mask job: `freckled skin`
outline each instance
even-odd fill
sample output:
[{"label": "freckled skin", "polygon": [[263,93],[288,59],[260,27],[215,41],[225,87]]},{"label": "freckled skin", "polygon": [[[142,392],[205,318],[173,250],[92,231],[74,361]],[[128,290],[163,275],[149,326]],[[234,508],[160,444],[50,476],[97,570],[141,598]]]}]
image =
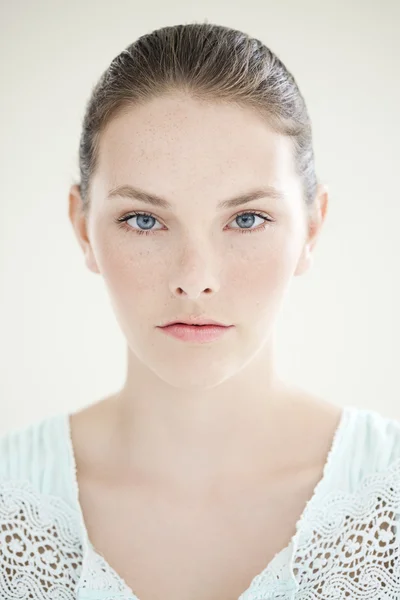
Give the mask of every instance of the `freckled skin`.
[{"label": "freckled skin", "polygon": [[[178,387],[213,386],[236,374],[268,343],[286,291],[293,277],[306,271],[310,260],[307,217],[305,212],[301,181],[296,172],[290,139],[273,132],[260,117],[250,110],[229,105],[202,103],[186,97],[176,95],[155,99],[141,107],[136,107],[109,123],[101,139],[98,168],[92,180],[92,200],[88,231],[91,245],[86,247],[86,258],[89,268],[104,278],[117,318],[134,356],[165,382]],[[235,329],[215,344],[202,346],[188,346],[159,333],[155,326],[179,315],[199,312],[213,319],[235,325]],[[109,189],[121,184],[129,184],[168,199],[174,208],[170,211],[123,198],[106,199]],[[289,196],[285,201],[263,198],[234,209],[217,210],[218,202],[265,185],[274,185]],[[133,211],[150,212],[167,229],[146,235],[120,229],[114,220]],[[238,213],[251,210],[261,212],[273,220],[261,229],[262,220],[258,217],[252,231],[243,234],[237,229],[228,229]],[[129,223],[138,229],[137,220]]]},{"label": "freckled skin", "polygon": [[[91,205],[88,217],[82,213],[78,187],[73,185],[70,195],[70,216],[89,269],[102,276],[127,345],[127,377],[120,391],[74,414],[71,425],[79,481],[80,501],[91,542],[140,597],[194,597],[201,588],[203,597],[236,598],[276,552],[285,547],[321,473],[331,438],[338,421],[338,409],[280,380],[275,370],[273,336],[278,313],[291,280],[309,269],[313,248],[326,213],[327,192],[319,185],[312,220],[307,218],[301,184],[295,168],[290,140],[271,131],[256,113],[230,105],[201,103],[177,93],[133,108],[110,123],[101,137],[98,168],[91,181]],[[234,326],[224,337],[205,345],[182,342],[159,332],[157,325],[196,313]],[[167,199],[173,207],[170,211],[125,198],[106,199],[110,189],[127,184]],[[217,209],[219,202],[268,185],[277,187],[287,195],[284,201],[262,198],[226,211]],[[139,219],[134,218],[122,229],[115,220],[135,211],[150,212],[157,220],[157,230],[147,235],[138,235]],[[265,223],[256,215],[252,231],[240,232],[238,213],[260,212],[273,221]],[[99,343],[103,344],[99,322]]]}]

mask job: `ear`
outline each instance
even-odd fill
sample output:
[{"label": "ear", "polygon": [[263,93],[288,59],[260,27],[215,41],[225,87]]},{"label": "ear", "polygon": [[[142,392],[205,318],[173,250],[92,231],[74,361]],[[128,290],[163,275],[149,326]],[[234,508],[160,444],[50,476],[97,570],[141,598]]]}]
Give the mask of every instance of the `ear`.
[{"label": "ear", "polygon": [[318,184],[315,199],[313,205],[309,211],[308,209],[308,227],[307,238],[304,244],[300,258],[294,276],[301,275],[308,271],[312,265],[314,257],[314,250],[323,225],[326,217],[329,198],[329,194],[327,186],[324,184]]},{"label": "ear", "polygon": [[88,234],[88,215],[84,213],[83,202],[81,197],[79,185],[75,184],[71,186],[69,196],[69,217],[73,227],[76,236],[84,254],[86,266],[94,273],[99,274],[100,272],[98,268]]}]

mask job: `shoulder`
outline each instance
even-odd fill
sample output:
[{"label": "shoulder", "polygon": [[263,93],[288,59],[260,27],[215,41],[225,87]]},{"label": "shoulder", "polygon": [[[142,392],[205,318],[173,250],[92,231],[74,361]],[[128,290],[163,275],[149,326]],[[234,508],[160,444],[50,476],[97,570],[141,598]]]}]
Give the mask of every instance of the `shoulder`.
[{"label": "shoulder", "polygon": [[315,590],[321,591],[321,598],[336,597],[383,598],[388,590],[393,591],[393,597],[397,597],[396,592],[399,588],[399,581],[393,568],[393,559],[398,560],[399,537],[398,518],[400,510],[400,423],[397,419],[382,415],[379,411],[347,406],[343,414],[344,418],[335,438],[334,454],[329,477],[323,480],[318,488],[322,493],[315,494],[303,513],[296,538],[296,572],[300,583],[301,597],[316,598]]},{"label": "shoulder", "polygon": [[54,429],[55,420],[47,418],[35,421],[23,426],[18,426],[3,433],[0,437],[0,475],[3,479],[12,478],[23,478],[46,462],[49,450],[48,446],[49,438],[52,438],[52,425]]},{"label": "shoulder", "polygon": [[376,410],[353,407],[347,407],[347,420],[343,431],[340,451],[341,477],[347,481],[350,487],[357,487],[365,481],[370,483],[378,478],[390,483],[400,476],[400,421],[394,418],[386,416]]},{"label": "shoulder", "polygon": [[355,415],[352,434],[353,442],[352,446],[354,450],[361,449],[370,463],[373,470],[388,467],[395,463],[400,457],[400,421],[395,418],[386,416],[375,410],[369,409],[355,409]]},{"label": "shoulder", "polygon": [[21,590],[22,596],[42,600],[55,597],[71,600],[76,597],[75,589],[80,576],[82,560],[82,533],[80,515],[73,503],[73,496],[67,471],[68,465],[65,459],[65,417],[59,415],[31,423],[27,426],[15,428],[0,435],[0,531],[6,532],[0,542],[0,598],[10,598],[15,590]]},{"label": "shoulder", "polygon": [[32,421],[28,425],[16,427],[0,435],[0,484],[4,485],[8,482],[18,482],[30,485],[40,493],[49,494],[66,493],[65,483],[67,471],[70,467],[69,462],[67,417],[63,413]]}]

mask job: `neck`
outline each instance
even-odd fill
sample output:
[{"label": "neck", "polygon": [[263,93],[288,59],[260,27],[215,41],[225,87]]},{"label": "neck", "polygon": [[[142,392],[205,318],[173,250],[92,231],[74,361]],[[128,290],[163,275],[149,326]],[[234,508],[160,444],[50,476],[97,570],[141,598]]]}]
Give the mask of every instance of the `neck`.
[{"label": "neck", "polygon": [[213,388],[205,390],[178,389],[167,385],[141,363],[132,353],[128,350],[128,376],[124,386],[115,396],[105,402],[106,408],[103,412],[112,440],[103,447],[112,449],[112,462],[119,465],[118,472],[161,482],[177,484],[183,487],[203,489],[222,481],[253,480],[258,474],[276,470],[288,417],[288,402],[290,387],[279,379],[272,367],[271,355],[267,348],[238,374]]}]

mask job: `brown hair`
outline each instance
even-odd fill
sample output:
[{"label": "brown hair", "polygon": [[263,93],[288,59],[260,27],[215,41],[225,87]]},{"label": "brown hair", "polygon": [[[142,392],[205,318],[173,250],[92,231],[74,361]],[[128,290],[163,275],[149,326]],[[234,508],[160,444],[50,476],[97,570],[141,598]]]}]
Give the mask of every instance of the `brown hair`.
[{"label": "brown hair", "polygon": [[140,37],[114,58],[93,89],[85,111],[79,148],[80,188],[84,211],[88,209],[90,202],[90,182],[97,165],[100,135],[112,119],[136,105],[145,103],[152,98],[176,91],[186,92],[196,99],[234,103],[239,106],[251,108],[259,113],[276,132],[292,137],[297,171],[302,180],[305,202],[308,207],[312,206],[317,186],[314,164],[311,124],[305,102],[294,78],[277,56],[260,41],[238,30],[205,22],[164,27]]}]

